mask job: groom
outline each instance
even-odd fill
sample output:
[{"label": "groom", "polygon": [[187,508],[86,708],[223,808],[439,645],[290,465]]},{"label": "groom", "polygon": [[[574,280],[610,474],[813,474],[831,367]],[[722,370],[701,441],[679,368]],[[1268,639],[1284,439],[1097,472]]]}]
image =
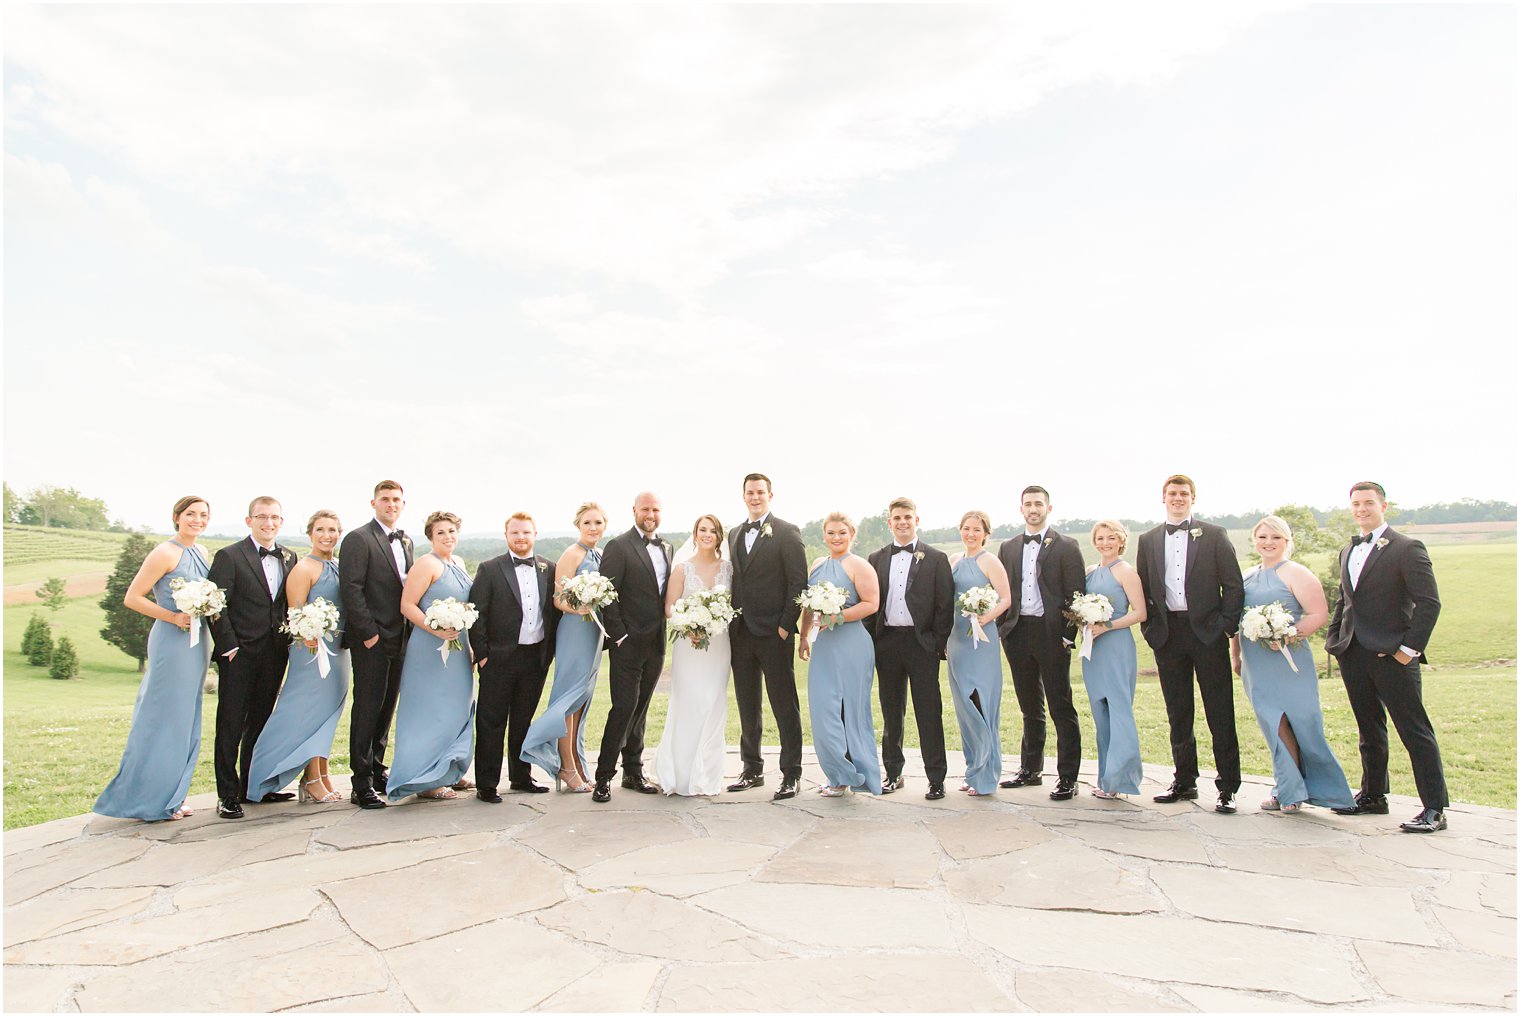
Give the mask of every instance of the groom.
[{"label": "groom", "polygon": [[611,704],[600,749],[592,798],[597,804],[610,802],[610,786],[621,753],[623,764],[622,787],[644,793],[658,793],[658,787],[646,780],[641,769],[647,711],[665,661],[665,594],[671,570],[672,548],[656,534],[661,520],[661,502],[655,494],[646,491],[637,495],[633,504],[634,527],[607,542],[599,570],[616,588],[618,596],[603,610],[603,620],[611,645],[609,673]]},{"label": "groom", "polygon": [[749,520],[731,531],[729,549],[734,568],[732,602],[741,612],[730,626],[734,688],[741,724],[741,775],[727,790],[736,792],[763,785],[761,687],[763,682],[776,720],[781,746],[780,762],[783,780],[772,799],[793,799],[799,787],[802,765],[802,734],[793,663],[796,629],[801,610],[795,601],[807,584],[806,550],[798,527],[771,515],[772,483],[766,475],[752,472],[743,479],[743,494]]}]

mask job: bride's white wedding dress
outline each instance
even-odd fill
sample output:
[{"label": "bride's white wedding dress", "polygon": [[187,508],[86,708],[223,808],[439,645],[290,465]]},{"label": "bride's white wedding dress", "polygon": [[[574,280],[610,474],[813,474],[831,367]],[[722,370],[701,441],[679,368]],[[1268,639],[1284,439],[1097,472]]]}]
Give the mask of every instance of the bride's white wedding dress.
[{"label": "bride's white wedding dress", "polygon": [[[673,649],[671,691],[664,728],[655,759],[656,778],[664,793],[688,796],[713,795],[722,791],[725,760],[725,735],[727,716],[727,690],[731,660],[729,635],[726,631],[712,638],[708,649],[696,650],[686,638],[677,639]],[[677,565],[685,570],[684,594],[688,595],[707,588],[690,560]],[[712,588],[732,588],[732,569],[728,560],[722,560]]]}]

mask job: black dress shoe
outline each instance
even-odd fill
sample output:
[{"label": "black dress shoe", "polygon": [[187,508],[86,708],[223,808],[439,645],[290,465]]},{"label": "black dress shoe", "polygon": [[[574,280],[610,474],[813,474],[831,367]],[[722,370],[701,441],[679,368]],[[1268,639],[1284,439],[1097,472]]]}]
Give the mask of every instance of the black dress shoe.
[{"label": "black dress shoe", "polygon": [[268,804],[289,801],[294,799],[295,794],[290,792],[271,792],[265,794],[258,803]]},{"label": "black dress shoe", "polygon": [[881,789],[883,795],[890,794],[905,787],[906,780],[900,776],[895,777],[890,777],[883,782]]},{"label": "black dress shoe", "polygon": [[606,780],[597,780],[591,796],[592,801],[596,803],[605,803],[609,802],[611,798],[610,787],[610,781]]},{"label": "black dress shoe", "polygon": [[746,773],[741,775],[736,782],[727,787],[728,792],[737,792],[764,785],[765,781],[763,774],[750,774]]},{"label": "black dress shoe", "polygon": [[794,778],[786,778],[773,796],[773,800],[782,800],[794,798],[798,791],[798,780]]},{"label": "black dress shoe", "polygon": [[373,787],[354,788],[350,800],[361,808],[369,810],[382,809],[387,807],[387,803],[376,791]]},{"label": "black dress shoe", "polygon": [[1038,786],[1042,784],[1043,780],[1042,774],[1020,768],[1012,779],[1001,781],[999,786],[1006,789],[1013,789],[1028,786]]},{"label": "black dress shoe", "polygon": [[530,781],[525,783],[510,783],[509,788],[514,791],[527,793],[540,794],[549,792],[549,788]]},{"label": "black dress shoe", "polygon": [[244,817],[244,813],[240,803],[235,800],[219,799],[217,803],[217,814],[220,819],[240,819]]},{"label": "black dress shoe", "polygon": [[1057,801],[1071,800],[1074,796],[1076,789],[1076,780],[1062,777],[1058,781],[1054,790],[1048,795],[1050,799]]},{"label": "black dress shoe", "polygon": [[1197,800],[1199,795],[1196,786],[1184,786],[1174,783],[1165,793],[1153,796],[1153,800],[1158,803],[1174,803],[1187,800]]},{"label": "black dress shoe", "polygon": [[1349,808],[1339,808],[1333,809],[1337,814],[1344,815],[1373,814],[1384,815],[1389,814],[1389,807],[1386,797],[1382,795],[1373,795],[1363,791],[1355,795],[1355,804]]},{"label": "black dress shoe", "polygon": [[486,803],[495,804],[501,804],[503,799],[495,789],[476,787],[475,796],[480,800]]},{"label": "black dress shoe", "polygon": [[926,800],[939,800],[945,798],[945,792],[943,783],[930,783],[927,791],[924,796]]},{"label": "black dress shoe", "polygon": [[1222,814],[1235,814],[1237,811],[1234,794],[1226,791],[1221,791],[1218,796],[1218,800],[1215,807],[1215,811]]},{"label": "black dress shoe", "polygon": [[646,779],[642,774],[636,774],[632,776],[625,776],[621,783],[622,787],[628,789],[647,794],[658,794],[660,788]]},{"label": "black dress shoe", "polygon": [[371,783],[375,793],[383,797],[386,793],[389,775],[389,771],[385,770],[372,778]]},{"label": "black dress shoe", "polygon": [[1425,833],[1439,831],[1447,829],[1447,821],[1440,810],[1428,808],[1423,810],[1411,820],[1401,823],[1401,829],[1408,832]]}]

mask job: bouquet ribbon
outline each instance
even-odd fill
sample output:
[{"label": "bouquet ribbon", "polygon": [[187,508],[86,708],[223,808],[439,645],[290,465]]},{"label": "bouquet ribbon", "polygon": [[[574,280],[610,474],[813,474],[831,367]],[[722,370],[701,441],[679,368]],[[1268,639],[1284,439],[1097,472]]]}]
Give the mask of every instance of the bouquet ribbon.
[{"label": "bouquet ribbon", "polygon": [[318,673],[321,678],[325,679],[329,676],[330,668],[329,658],[337,655],[328,647],[325,639],[319,639],[317,650],[313,651],[316,657]]},{"label": "bouquet ribbon", "polygon": [[1291,669],[1295,673],[1299,672],[1288,645],[1284,644],[1278,647],[1278,651],[1282,654],[1287,661]]},{"label": "bouquet ribbon", "polygon": [[980,643],[986,642],[990,641],[983,630],[981,625],[977,622],[976,615],[970,614],[961,615],[969,619],[970,627],[969,634],[973,644],[973,649],[978,648]]},{"label": "bouquet ribbon", "polygon": [[1092,656],[1093,641],[1092,630],[1092,625],[1084,625],[1082,631],[1082,646],[1079,654],[1082,659],[1090,661]]},{"label": "bouquet ribbon", "polygon": [[200,618],[192,616],[190,621],[189,630],[189,645],[193,647],[198,645],[200,636]]},{"label": "bouquet ribbon", "polygon": [[589,614],[583,616],[587,619],[590,620],[596,624],[604,639],[611,639],[600,619],[594,607]]}]

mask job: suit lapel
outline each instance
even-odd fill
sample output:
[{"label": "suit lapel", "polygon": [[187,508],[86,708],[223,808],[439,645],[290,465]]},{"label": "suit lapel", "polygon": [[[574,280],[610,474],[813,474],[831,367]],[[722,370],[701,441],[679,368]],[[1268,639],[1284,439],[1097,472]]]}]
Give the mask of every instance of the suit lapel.
[{"label": "suit lapel", "polygon": [[920,559],[921,552],[915,542],[915,548],[910,557],[907,576],[905,581],[904,590],[905,600],[907,592],[912,586],[921,562]]},{"label": "suit lapel", "polygon": [[1195,521],[1190,522],[1188,531],[1184,535],[1186,546],[1186,561],[1184,579],[1184,586],[1186,587],[1188,577],[1193,574],[1195,561],[1198,553],[1197,544],[1202,540],[1201,536],[1195,538],[1192,532],[1193,529],[1202,529]]},{"label": "suit lapel", "polygon": [[510,553],[505,560],[500,562],[500,568],[504,576],[508,593],[521,609],[521,595]]},{"label": "suit lapel", "polygon": [[629,530],[628,537],[632,542],[633,553],[639,560],[658,590],[660,586],[658,575],[653,563],[648,554],[648,548],[643,536],[636,527]]},{"label": "suit lapel", "polygon": [[264,570],[256,546],[251,538],[243,540],[240,546],[243,556],[257,582],[259,588],[273,601],[273,596],[269,594],[267,575]]},{"label": "suit lapel", "polygon": [[541,605],[541,610],[546,609],[542,605],[552,603],[553,572],[552,563],[546,558],[535,555],[535,565],[538,575],[539,601]]},{"label": "suit lapel", "polygon": [[1342,549],[1340,560],[1340,571],[1343,596],[1348,599],[1353,590],[1349,568],[1349,560],[1352,547],[1348,546]]},{"label": "suit lapel", "polygon": [[[1358,585],[1365,581],[1370,570],[1383,558],[1390,547],[1382,547],[1375,541],[1364,563],[1358,581]],[[1388,540],[1391,546],[1394,531],[1390,528],[1384,530],[1382,539]]]},{"label": "suit lapel", "polygon": [[371,534],[382,556],[398,579],[401,580],[401,571],[397,568],[394,556],[391,551],[390,542],[387,535],[378,520],[372,520],[371,527]]}]

